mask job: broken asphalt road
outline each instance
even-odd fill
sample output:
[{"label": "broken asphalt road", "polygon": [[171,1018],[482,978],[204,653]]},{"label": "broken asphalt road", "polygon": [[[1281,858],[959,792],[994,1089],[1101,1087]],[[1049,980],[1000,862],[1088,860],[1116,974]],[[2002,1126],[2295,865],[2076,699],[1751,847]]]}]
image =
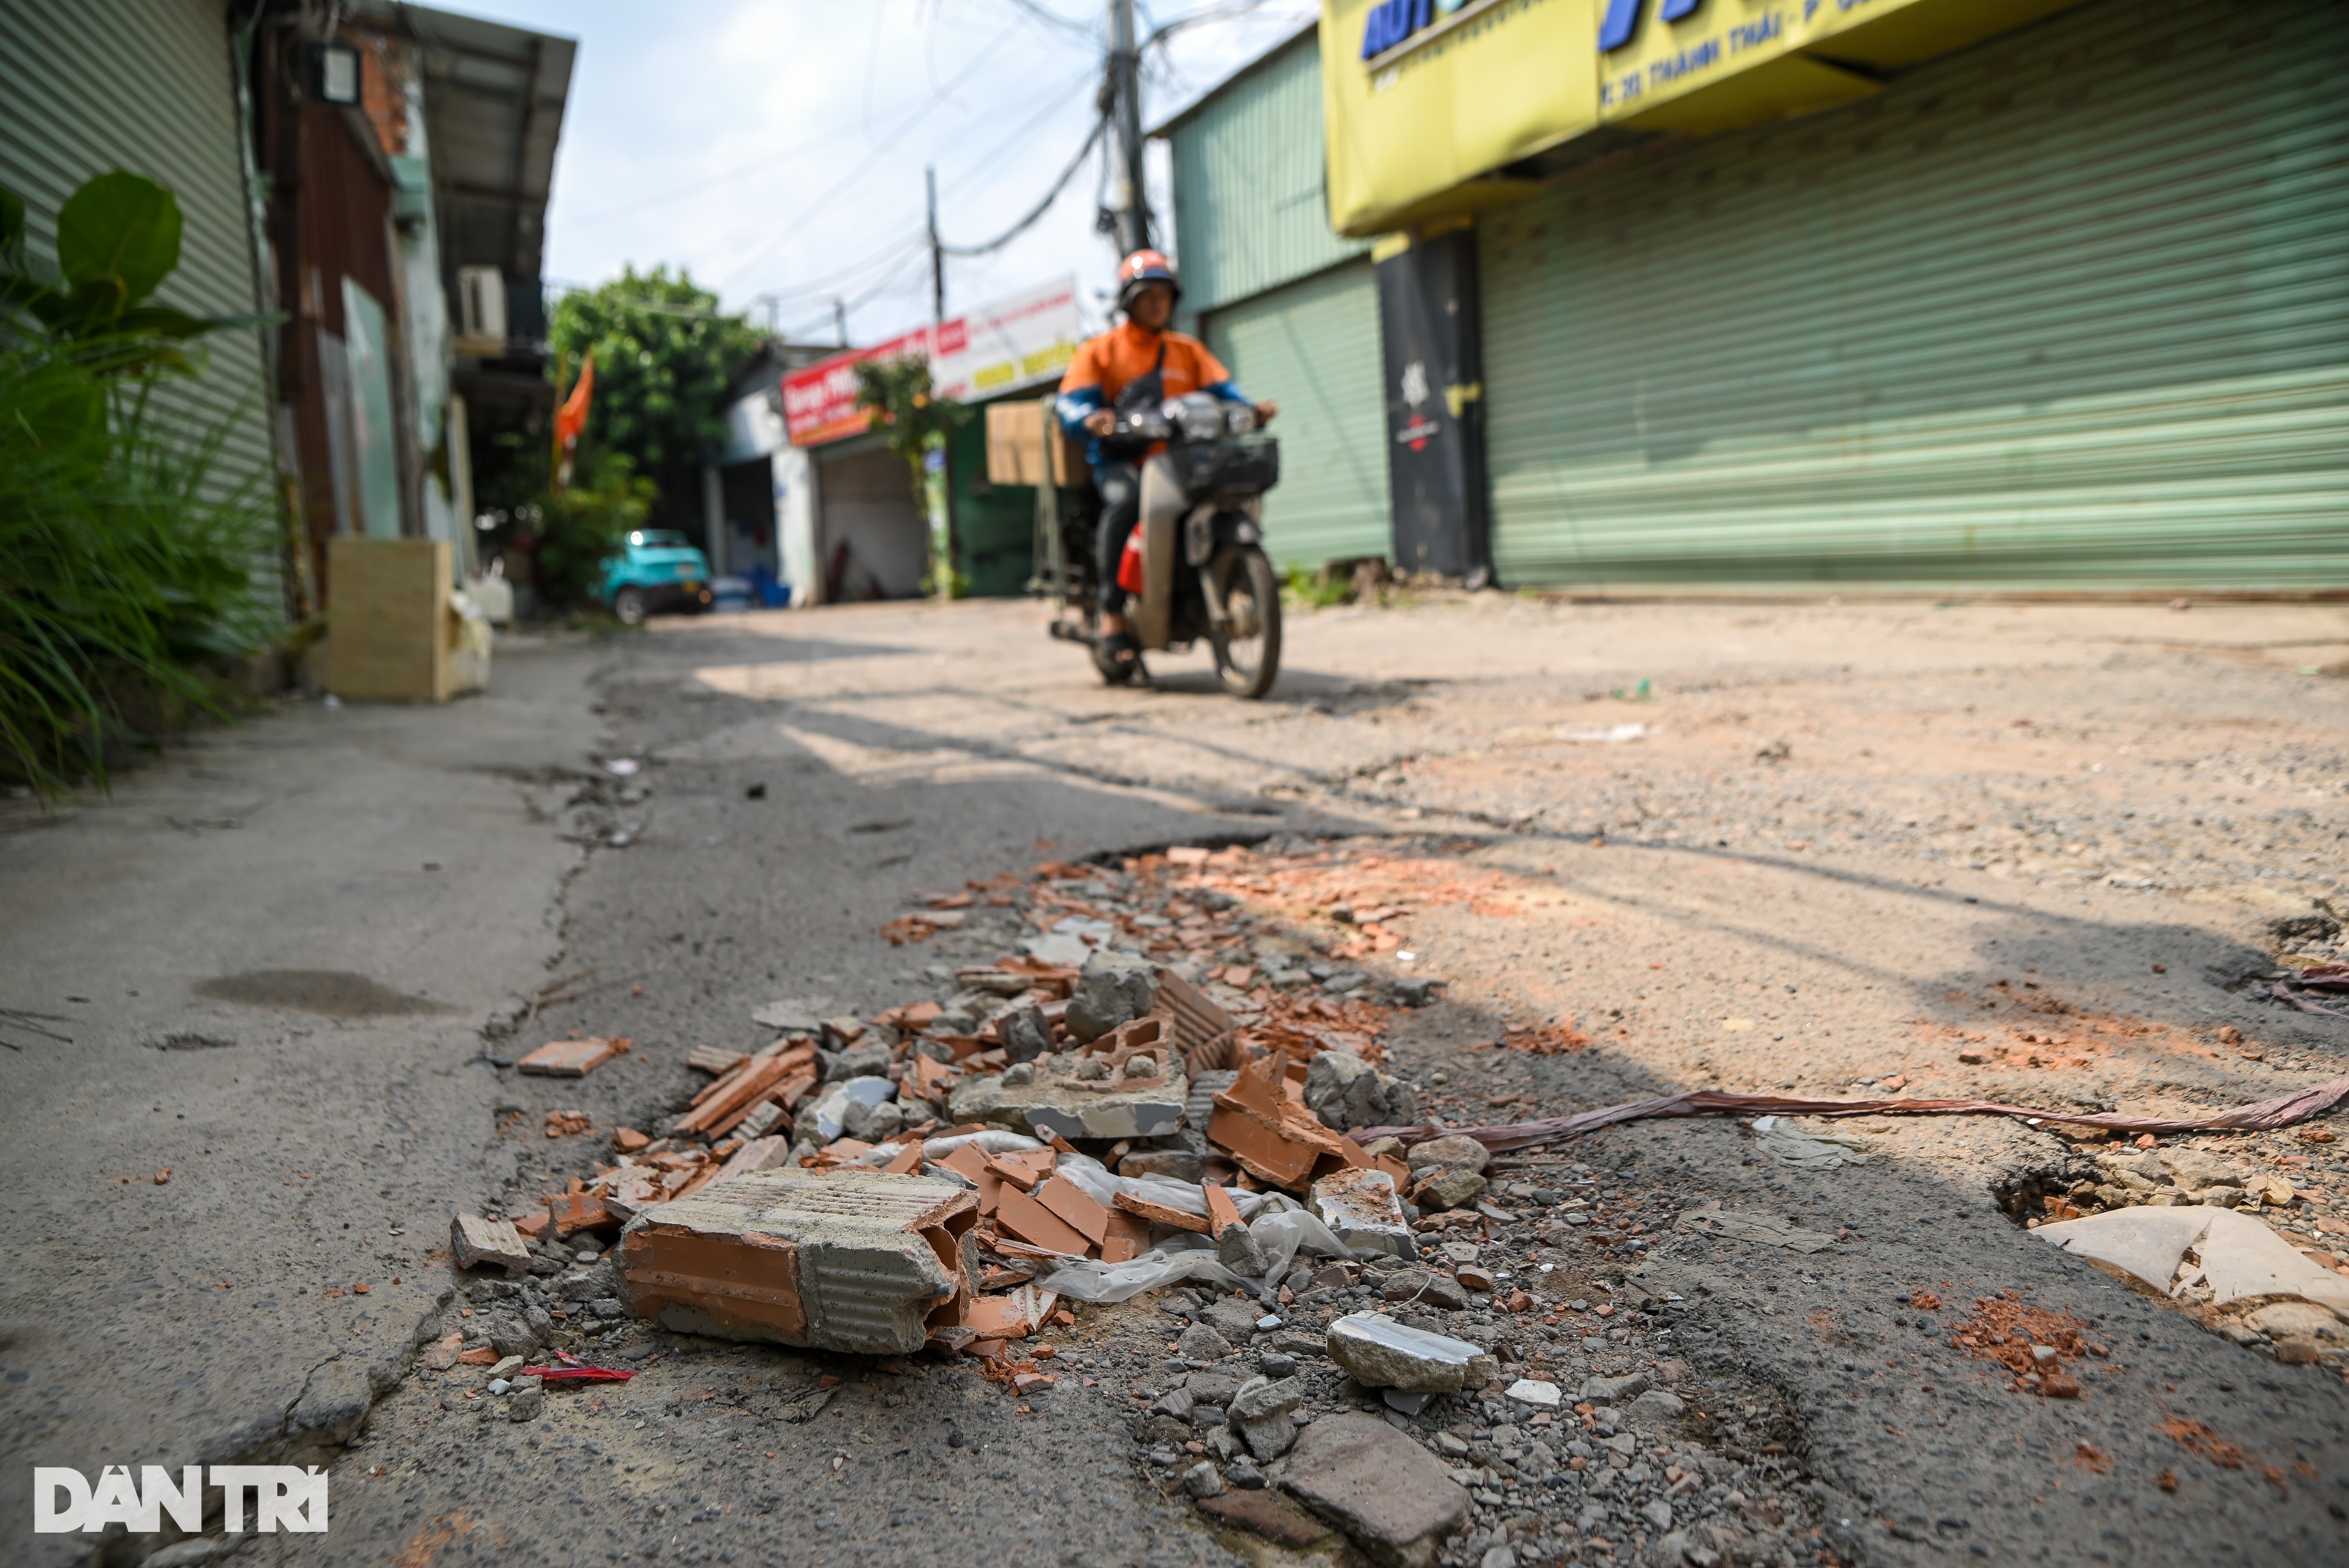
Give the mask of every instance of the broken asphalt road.
[{"label": "broken asphalt road", "polygon": [[[548,1111],[584,1110],[596,1132],[646,1123],[698,1084],[687,1050],[765,1047],[750,1013],[776,996],[819,997],[858,1016],[943,991],[929,967],[994,958],[999,933],[951,930],[898,949],[875,934],[914,895],[1108,850],[1372,831],[1447,841],[1463,869],[1539,892],[1396,915],[1371,970],[1441,976],[1444,998],[1394,1026],[1386,1063],[1451,1123],[1528,1119],[1701,1085],[1877,1094],[1868,1080],[2041,1102],[2235,1104],[2340,1072],[2343,1026],[2262,1004],[2245,981],[2292,954],[2271,930],[2338,882],[2339,684],[2302,676],[2264,645],[2349,641],[2336,610],[1857,607],[1555,607],[1490,599],[1299,618],[1291,676],[1268,705],[1234,705],[1174,665],[1160,691],[1106,692],[1019,606],[895,607],[668,624],[600,656],[601,743],[584,716],[532,766],[587,775],[593,755],[644,758],[631,779],[565,785],[532,823],[523,785],[453,767],[383,779],[381,799],[484,840],[464,902],[504,912],[440,951],[355,873],[305,882],[270,927],[205,913],[234,868],[186,859],[228,830],[160,826],[145,858],[96,833],[59,866],[132,862],[158,880],[151,944],[211,942],[146,985],[87,913],[78,940],[34,949],[12,928],[7,1005],[57,1013],[115,988],[120,1041],[157,1030],[262,1043],[274,1073],[202,1078],[234,1052],[150,1054],[204,1099],[211,1147],[290,1148],[204,1205],[133,1216],[118,1174],[202,1164],[124,1109],[170,1124],[180,1109],[150,1077],[28,1078],[10,1094],[12,1182],[50,1206],[8,1289],[7,1399],[54,1463],[190,1462],[286,1430],[312,1367],[351,1361],[329,1333],[391,1352],[433,1295],[375,1315],[391,1222],[419,1254],[442,1243],[450,1205],[539,1191],[587,1150],[536,1131]],[[2082,1158],[2044,1130],[1975,1123],[1868,1123],[1860,1164],[1786,1164],[1732,1122],[1633,1126],[1496,1162],[1489,1177],[1526,1220],[1475,1242],[1488,1273],[1555,1265],[1538,1345],[1479,1297],[1429,1321],[1485,1346],[1505,1336],[1563,1384],[1640,1377],[1677,1393],[1624,1414],[1591,1461],[1630,1480],[1547,1485],[1531,1418],[1493,1401],[1399,1422],[1455,1470],[1486,1467],[1446,1562],[1540,1562],[1608,1539],[1630,1552],[1762,1550],[1765,1561],[2081,1560],[2302,1562],[2339,1554],[2344,1470],[2340,1374],[2230,1344],[2029,1237],[2010,1214],[2075,1189]],[[1147,1296],[1054,1341],[1076,1375],[1025,1398],[926,1357],[895,1374],[851,1358],[652,1336],[631,1383],[551,1393],[535,1422],[486,1422],[446,1387],[400,1382],[336,1469],[332,1562],[422,1562],[483,1545],[523,1560],[1218,1561],[1257,1535],[1143,1461],[1131,1400],[1171,1339]],[[1956,1323],[2008,1290],[2093,1326],[2125,1371],[2071,1402],[2017,1394],[1950,1344]],[[574,1082],[471,1068],[481,1025],[549,981],[554,999],[499,1057],[568,1034],[630,1037],[637,1048]],[[456,1010],[319,1025],[266,988],[207,998],[201,980],[315,967]],[[150,1259],[244,1259],[269,1312],[144,1302]],[[1807,1253],[1676,1222],[1713,1203],[1836,1240]],[[165,1367],[203,1418],[150,1439],[134,1393]],[[367,1202],[310,1198],[328,1146],[404,1167],[366,1170]],[[2312,1246],[2331,1160],[2273,1138],[2243,1150],[2263,1168],[2299,1158]],[[1303,968],[1331,898],[1243,957],[1262,968]],[[1509,1047],[1566,1026],[1599,1043],[1547,1056]],[[1330,1313],[1386,1299],[1369,1279],[1330,1288]],[[436,717],[347,714],[370,726],[465,722],[463,707]],[[1582,1212],[1605,1240],[1543,1241]],[[259,1560],[324,1560],[279,1537]],[[370,1297],[316,1297],[368,1274]],[[547,690],[533,725],[576,701]]]}]

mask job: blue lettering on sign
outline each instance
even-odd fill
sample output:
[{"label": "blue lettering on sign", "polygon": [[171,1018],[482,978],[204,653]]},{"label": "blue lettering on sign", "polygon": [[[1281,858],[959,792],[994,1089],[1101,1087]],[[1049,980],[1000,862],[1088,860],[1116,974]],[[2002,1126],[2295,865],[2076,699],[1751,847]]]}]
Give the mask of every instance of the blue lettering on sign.
[{"label": "blue lettering on sign", "polygon": [[1682,20],[1696,11],[1702,0],[1663,0],[1659,15],[1663,22],[1675,22]]},{"label": "blue lettering on sign", "polygon": [[1366,61],[1399,45],[1415,32],[1429,26],[1433,16],[1436,0],[1383,0],[1367,13],[1360,57]]},{"label": "blue lettering on sign", "polygon": [[1630,42],[1635,33],[1642,0],[1609,0],[1609,5],[1601,22],[1599,39],[1599,50],[1604,54],[1620,48]]}]

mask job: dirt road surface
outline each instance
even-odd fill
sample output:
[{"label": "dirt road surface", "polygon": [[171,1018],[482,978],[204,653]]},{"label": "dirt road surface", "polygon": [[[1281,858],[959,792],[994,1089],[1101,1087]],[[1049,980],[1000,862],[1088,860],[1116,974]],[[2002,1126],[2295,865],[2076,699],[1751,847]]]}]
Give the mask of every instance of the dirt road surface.
[{"label": "dirt road surface", "polygon": [[[2068,1111],[2198,1115],[2349,1074],[2349,1023],[2278,999],[2273,976],[2337,955],[2349,895],[2349,614],[2331,605],[1561,604],[1489,594],[1296,614],[1279,689],[1255,706],[1216,695],[1202,657],[1162,660],[1151,689],[1106,690],[1026,604],[896,605],[656,623],[646,634],[509,658],[493,698],[429,716],[301,707],[174,755],[69,820],[0,837],[6,1007],[72,1020],[0,1055],[13,1242],[0,1291],[0,1426],[17,1468],[333,1455],[330,1535],[254,1537],[244,1562],[1271,1562],[1352,1545],[1268,1541],[1174,1484],[1204,1435],[1163,1414],[1174,1335],[1212,1304],[1153,1294],[1051,1333],[1058,1384],[1022,1397],[935,1357],[898,1367],[697,1339],[577,1313],[554,1341],[638,1376],[550,1397],[536,1421],[487,1419],[478,1368],[416,1370],[415,1334],[486,1309],[431,1252],[453,1207],[523,1200],[591,1170],[616,1126],[660,1127],[698,1084],[688,1049],[765,1044],[750,1011],[786,995],[859,1013],[953,993],[952,966],[1004,953],[1025,932],[1039,861],[1092,861],[1077,892],[1232,995],[1356,996],[1384,1061],[1448,1125],[1520,1120],[1705,1087],[1856,1098],[1976,1096]],[[1493,1291],[1399,1305],[1567,1390],[1556,1413],[1491,1398],[1389,1412],[1309,1352],[1320,1322],[1387,1295],[1388,1274],[1299,1287],[1239,1362],[1299,1361],[1318,1420],[1368,1406],[1446,1463],[1474,1501],[1442,1562],[2305,1563],[2349,1559],[2349,1391],[2330,1338],[2296,1346],[2139,1293],[2032,1236],[2029,1223],[2124,1202],[2112,1142],[2004,1119],[1885,1118],[1762,1128],[1719,1117],[1632,1123],[1497,1160],[1484,1217],[1424,1238],[1434,1263],[1500,1274]],[[2267,1224],[2328,1265],[2349,1248],[2349,1145],[2284,1133],[2161,1139],[2217,1156]],[[579,1084],[521,1078],[497,1063],[571,1032],[630,1036],[636,1049]],[[902,947],[879,930],[926,895],[1007,877],[1016,902]],[[2064,1342],[2077,1398],[2049,1398],[1993,1357],[2015,1312]],[[0,1519],[29,1563],[84,1561],[88,1542],[29,1534],[21,1487]],[[1440,981],[1431,1006],[1391,1006],[1395,979]],[[585,1110],[589,1134],[544,1137],[554,1109]]]}]

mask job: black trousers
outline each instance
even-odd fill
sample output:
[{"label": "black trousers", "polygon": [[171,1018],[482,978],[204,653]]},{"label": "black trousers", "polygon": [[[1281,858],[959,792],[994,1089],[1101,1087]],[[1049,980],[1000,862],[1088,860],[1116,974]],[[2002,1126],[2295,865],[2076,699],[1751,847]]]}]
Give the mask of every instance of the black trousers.
[{"label": "black trousers", "polygon": [[1116,580],[1126,541],[1139,517],[1140,471],[1136,463],[1109,459],[1093,467],[1095,483],[1102,502],[1096,542],[1099,606],[1104,614],[1123,614],[1126,594]]}]

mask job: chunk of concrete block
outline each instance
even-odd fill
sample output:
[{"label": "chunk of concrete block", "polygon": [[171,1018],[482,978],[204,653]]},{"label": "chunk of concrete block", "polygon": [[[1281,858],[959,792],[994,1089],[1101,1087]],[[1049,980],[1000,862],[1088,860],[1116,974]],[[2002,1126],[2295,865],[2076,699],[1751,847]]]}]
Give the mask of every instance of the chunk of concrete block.
[{"label": "chunk of concrete block", "polygon": [[460,1268],[492,1267],[501,1269],[511,1280],[527,1276],[533,1259],[526,1243],[511,1221],[484,1219],[475,1215],[459,1214],[451,1217],[451,1258]]},{"label": "chunk of concrete block", "polygon": [[1446,1167],[1434,1174],[1433,1179],[1423,1182],[1414,1191],[1413,1199],[1421,1207],[1444,1210],[1462,1207],[1472,1202],[1487,1188],[1486,1179],[1475,1171]]},{"label": "chunk of concrete block", "polygon": [[751,1015],[753,1021],[788,1035],[814,1036],[821,1030],[823,1018],[833,1004],[829,998],[802,996],[779,998],[755,1008]]},{"label": "chunk of concrete block", "polygon": [[1613,1377],[1595,1377],[1586,1379],[1581,1389],[1581,1400],[1597,1405],[1616,1405],[1633,1398],[1650,1388],[1651,1379],[1647,1373],[1637,1372],[1625,1376]]},{"label": "chunk of concrete block", "polygon": [[1343,1243],[1357,1250],[1375,1249],[1406,1260],[1419,1256],[1415,1239],[1402,1214],[1392,1175],[1376,1168],[1350,1168],[1324,1177],[1313,1183],[1307,1206]]},{"label": "chunk of concrete block", "polygon": [[825,1172],[789,1168],[740,1175],[646,1212],[626,1226],[618,1247],[622,1276],[635,1311],[678,1332],[874,1355],[904,1354],[922,1347],[933,1328],[955,1325],[972,1294],[978,1200],[968,1190],[921,1177],[849,1168]]},{"label": "chunk of concrete block", "polygon": [[1308,1390],[1302,1379],[1294,1377],[1279,1379],[1258,1376],[1241,1384],[1226,1403],[1227,1415],[1232,1421],[1242,1424],[1261,1419],[1274,1413],[1292,1409],[1303,1400]]},{"label": "chunk of concrete block", "polygon": [[1405,1155],[1405,1163],[1414,1172],[1431,1166],[1464,1170],[1482,1173],[1489,1164],[1491,1153],[1484,1143],[1464,1134],[1452,1134],[1422,1141],[1410,1147]]},{"label": "chunk of concrete block", "polygon": [[1331,1322],[1326,1333],[1327,1354],[1367,1387],[1400,1388],[1407,1392],[1451,1393],[1481,1387],[1497,1375],[1498,1362],[1489,1352],[1470,1343],[1405,1326],[1378,1314],[1351,1314]]},{"label": "chunk of concrete block", "polygon": [[812,1127],[818,1143],[829,1143],[843,1136],[849,1109],[854,1105],[875,1106],[895,1097],[896,1086],[885,1077],[869,1076],[851,1078],[837,1084],[812,1109],[803,1113],[802,1128]]},{"label": "chunk of concrete block", "polygon": [[1310,1060],[1303,1092],[1305,1104],[1330,1128],[1342,1131],[1355,1128],[1408,1124],[1417,1120],[1417,1092],[1401,1079],[1379,1071],[1371,1064],[1348,1051],[1323,1050]]},{"label": "chunk of concrete block", "polygon": [[1314,1420],[1268,1478],[1345,1532],[1375,1561],[1391,1568],[1428,1568],[1444,1540],[1466,1520],[1470,1500],[1440,1461],[1424,1448],[1378,1418],[1350,1412]]},{"label": "chunk of concrete block", "polygon": [[1262,1311],[1260,1306],[1244,1299],[1226,1297],[1214,1301],[1199,1311],[1198,1317],[1211,1326],[1235,1345],[1248,1343],[1256,1331],[1256,1323]]},{"label": "chunk of concrete block", "polygon": [[[1098,1056],[1042,1056],[1018,1067],[1024,1071],[977,1078],[959,1086],[949,1097],[949,1114],[957,1123],[988,1122],[1045,1140],[1056,1134],[1070,1140],[1162,1137],[1181,1127],[1188,1085],[1170,1049],[1162,1054],[1160,1076],[1141,1080],[1112,1075],[1080,1078],[1079,1063],[1102,1061]],[[1011,1081],[1032,1072],[1030,1082]]]},{"label": "chunk of concrete block", "polygon": [[1158,988],[1154,965],[1148,959],[1110,949],[1093,952],[1083,964],[1062,1020],[1070,1035],[1080,1042],[1090,1043],[1121,1025],[1148,1014],[1156,1006]]},{"label": "chunk of concrete block", "polygon": [[1194,1323],[1184,1330],[1177,1339],[1178,1354],[1185,1358],[1193,1361],[1214,1361],[1228,1354],[1232,1347],[1231,1343],[1213,1326],[1206,1323]]},{"label": "chunk of concrete block", "polygon": [[1295,1443],[1298,1430],[1291,1411],[1284,1408],[1250,1421],[1232,1420],[1251,1454],[1259,1461],[1270,1461],[1289,1451]]}]

